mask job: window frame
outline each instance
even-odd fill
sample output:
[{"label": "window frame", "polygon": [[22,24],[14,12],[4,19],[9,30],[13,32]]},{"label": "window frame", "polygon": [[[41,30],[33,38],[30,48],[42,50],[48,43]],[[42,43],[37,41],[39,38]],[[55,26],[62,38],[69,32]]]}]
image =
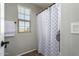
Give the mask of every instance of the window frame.
[{"label": "window frame", "polygon": [[[30,12],[30,16],[29,14],[30,18],[29,20],[23,19],[19,19],[19,16],[18,18],[18,32],[21,33],[27,33],[31,32],[31,10]],[[23,21],[25,24],[25,22],[29,22],[30,27],[29,25],[29,31],[25,31],[25,27],[26,27],[24,23],[24,31],[22,32],[19,31],[20,30],[19,25],[19,21]],[[19,15],[19,11],[18,14]],[[25,15],[24,16],[25,18]]]}]

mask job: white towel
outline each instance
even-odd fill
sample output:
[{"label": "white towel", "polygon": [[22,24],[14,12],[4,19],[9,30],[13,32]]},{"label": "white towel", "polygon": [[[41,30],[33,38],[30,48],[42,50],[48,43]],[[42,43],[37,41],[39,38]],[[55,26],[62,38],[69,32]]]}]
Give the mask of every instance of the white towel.
[{"label": "white towel", "polygon": [[4,33],[5,37],[8,36],[14,36],[15,34],[15,25],[14,21],[5,21],[5,30],[4,31],[5,35]]}]

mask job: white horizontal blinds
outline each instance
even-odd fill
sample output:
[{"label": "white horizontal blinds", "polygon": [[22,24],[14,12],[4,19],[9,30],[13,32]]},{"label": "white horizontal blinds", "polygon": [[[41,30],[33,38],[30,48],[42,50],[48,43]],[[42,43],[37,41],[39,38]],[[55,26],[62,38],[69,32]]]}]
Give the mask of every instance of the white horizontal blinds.
[{"label": "white horizontal blinds", "polygon": [[30,20],[30,9],[20,6],[18,7],[18,11],[19,15],[18,13],[18,19],[26,20]]},{"label": "white horizontal blinds", "polygon": [[30,32],[31,26],[30,27],[30,22],[25,22],[25,31],[26,31]]},{"label": "white horizontal blinds", "polygon": [[19,32],[24,32],[24,26],[25,28],[24,24],[24,21],[19,21]]},{"label": "white horizontal blinds", "polygon": [[31,26],[30,25],[30,9],[20,6],[18,6],[18,13],[19,25],[19,32],[30,32],[31,27],[30,29]]},{"label": "white horizontal blinds", "polygon": [[30,20],[30,10],[29,9],[25,9],[25,18],[26,20]]}]

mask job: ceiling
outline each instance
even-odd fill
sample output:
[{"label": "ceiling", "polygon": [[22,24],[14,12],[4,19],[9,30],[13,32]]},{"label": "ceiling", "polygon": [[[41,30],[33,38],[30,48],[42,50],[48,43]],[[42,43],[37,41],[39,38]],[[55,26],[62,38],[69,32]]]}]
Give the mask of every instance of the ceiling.
[{"label": "ceiling", "polygon": [[44,9],[51,5],[52,4],[54,3],[36,3],[34,4]]}]

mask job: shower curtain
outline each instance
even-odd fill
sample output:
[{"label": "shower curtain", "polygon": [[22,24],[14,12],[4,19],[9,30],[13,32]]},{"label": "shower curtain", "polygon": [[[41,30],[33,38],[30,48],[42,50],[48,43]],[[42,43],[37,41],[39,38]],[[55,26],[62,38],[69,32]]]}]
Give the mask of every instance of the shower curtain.
[{"label": "shower curtain", "polygon": [[59,55],[59,43],[56,39],[56,37],[58,30],[58,5],[56,4],[52,6],[47,9],[39,14],[37,17],[37,21],[38,33],[38,52],[41,53],[46,56],[55,56]]}]

